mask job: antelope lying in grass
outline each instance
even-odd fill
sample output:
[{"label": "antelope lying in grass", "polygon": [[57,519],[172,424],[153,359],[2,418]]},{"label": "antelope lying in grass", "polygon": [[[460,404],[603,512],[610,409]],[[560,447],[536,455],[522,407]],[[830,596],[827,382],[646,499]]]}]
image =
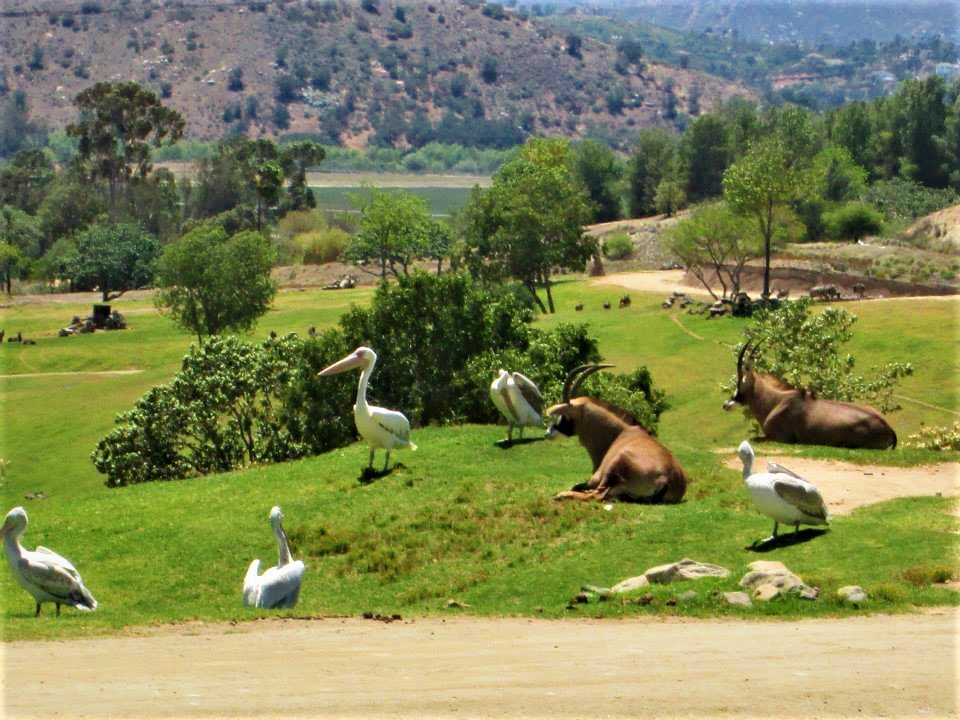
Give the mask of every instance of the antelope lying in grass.
[{"label": "antelope lying in grass", "polygon": [[592,373],[612,365],[582,365],[568,373],[563,390],[563,402],[548,409],[547,414],[557,417],[546,434],[554,438],[558,432],[568,436],[577,435],[593,462],[594,472],[590,480],[558,495],[554,499],[609,500],[613,499],[651,503],[678,503],[683,498],[687,484],[687,476],[672,454],[640,426],[631,414],[600,399],[574,396],[582,381]]},{"label": "antelope lying in grass", "polygon": [[817,399],[812,392],[791,387],[772,375],[753,371],[749,358],[744,363],[744,356],[750,344],[749,340],[739,352],[737,367],[737,387],[734,396],[723,405],[727,411],[737,403],[748,407],[767,437],[780,442],[827,445],[839,447],[883,449],[896,446],[897,438],[894,431],[880,413],[872,407],[839,401]]}]

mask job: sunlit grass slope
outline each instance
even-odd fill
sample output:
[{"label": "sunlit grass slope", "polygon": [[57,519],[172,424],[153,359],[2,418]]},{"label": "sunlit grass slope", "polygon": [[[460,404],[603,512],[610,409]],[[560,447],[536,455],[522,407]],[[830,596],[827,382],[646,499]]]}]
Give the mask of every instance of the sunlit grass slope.
[{"label": "sunlit grass slope", "polygon": [[[358,481],[368,451],[360,444],[306,460],[194,480],[108,490],[88,459],[94,444],[149,386],[170,379],[192,340],[140,299],[115,303],[129,318],[130,330],[72,338],[55,338],[56,329],[89,306],[32,305],[3,308],[0,326],[37,338],[37,345],[0,347],[4,374],[143,370],[135,375],[53,375],[0,379],[3,420],[0,456],[9,461],[2,489],[4,508],[25,504],[32,520],[24,544],[50,546],[75,561],[102,607],[84,616],[68,608],[57,621],[50,607],[34,621],[32,599],[16,584],[7,568],[0,569],[5,638],[62,637],[167,621],[245,619],[263,614],[240,607],[240,586],[247,564],[256,557],[273,564],[277,549],[266,518],[272,504],[283,506],[295,552],[308,566],[301,602],[293,614],[424,613],[623,615],[642,613],[801,615],[848,612],[830,598],[832,590],[849,582],[867,587],[873,610],[900,611],[928,604],[954,604],[957,596],[926,581],[956,569],[954,500],[943,498],[900,499],[836,518],[829,532],[811,541],[760,554],[744,548],[769,533],[769,521],[749,508],[738,473],[723,468],[717,448],[732,448],[751,432],[740,412],[723,413],[720,386],[735,370],[729,346],[736,342],[746,321],[677,316],[689,335],[660,306],[660,297],[635,293],[629,309],[602,310],[602,300],[616,300],[621,290],[570,282],[556,286],[558,315],[536,321],[545,328],[561,320],[588,322],[604,356],[625,371],[646,363],[672,405],[661,418],[660,437],[677,455],[693,479],[686,501],[677,506],[558,504],[550,496],[590,476],[586,453],[573,440],[528,442],[504,450],[495,445],[504,429],[490,426],[416,428],[417,452],[394,453],[404,467],[369,484]],[[860,316],[854,350],[862,367],[885,360],[909,360],[917,367],[901,394],[957,412],[955,301],[919,301],[846,305]],[[651,605],[613,602],[565,607],[582,584],[610,585],[654,565],[687,557],[725,565],[732,578],[697,582],[697,598],[666,605],[687,587],[656,588]],[[824,592],[818,603],[789,600],[745,611],[731,609],[711,591],[733,590],[750,560],[780,559]],[[351,302],[368,303],[370,290],[282,292],[251,338],[332,325]],[[803,454],[910,465],[936,460],[936,454],[913,451],[862,452],[807,448]],[[908,402],[890,418],[902,440],[922,423],[947,424],[955,415]],[[46,501],[24,500],[27,492],[47,493]],[[449,598],[469,607],[450,610]],[[588,305],[582,313],[572,310],[578,300]]]}]

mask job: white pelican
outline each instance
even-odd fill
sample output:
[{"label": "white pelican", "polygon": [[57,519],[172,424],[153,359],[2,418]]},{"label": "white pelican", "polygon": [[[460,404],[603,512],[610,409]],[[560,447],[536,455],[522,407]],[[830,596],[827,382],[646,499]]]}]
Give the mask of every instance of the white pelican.
[{"label": "white pelican", "polygon": [[752,473],[752,464],[755,456],[752,448],[746,440],[740,444],[737,452],[743,464],[743,475],[750,496],[758,510],[772,518],[774,523],[772,536],[761,542],[777,539],[778,523],[792,524],[798,533],[800,524],[811,525],[829,525],[829,514],[819,490],[811,483],[783,467],[774,463],[768,464],[768,472]]},{"label": "white pelican", "polygon": [[282,525],[282,513],[280,507],[274,506],[270,513],[270,521],[278,540],[279,558],[277,566],[268,568],[261,576],[259,572],[261,560],[257,559],[252,561],[244,578],[243,593],[244,606],[270,609],[279,608],[292,608],[297,604],[305,565],[301,560],[293,561]]},{"label": "white pelican", "polygon": [[367,404],[366,394],[368,383],[377,359],[376,353],[370,348],[361,346],[349,355],[321,371],[318,376],[328,376],[356,368],[362,368],[354,411],[355,424],[358,432],[368,443],[370,450],[368,467],[372,467],[375,449],[381,448],[386,450],[384,472],[388,469],[390,451],[395,448],[416,450],[417,446],[410,440],[410,423],[402,413]]},{"label": "white pelican", "polygon": [[508,442],[512,444],[512,430],[515,425],[519,427],[521,440],[524,427],[539,427],[542,423],[543,399],[538,389],[531,379],[518,372],[510,373],[500,368],[498,376],[490,385],[490,398],[508,422]]},{"label": "white pelican", "polygon": [[60,616],[60,606],[65,603],[83,611],[91,611],[97,608],[98,603],[83,583],[81,576],[71,562],[48,548],[37,546],[35,551],[28,551],[20,543],[19,539],[27,527],[28,519],[25,508],[17,506],[6,515],[0,534],[3,536],[4,545],[13,573],[19,584],[33,596],[36,602],[36,616],[40,615],[42,602],[52,602],[56,604],[56,614]]}]

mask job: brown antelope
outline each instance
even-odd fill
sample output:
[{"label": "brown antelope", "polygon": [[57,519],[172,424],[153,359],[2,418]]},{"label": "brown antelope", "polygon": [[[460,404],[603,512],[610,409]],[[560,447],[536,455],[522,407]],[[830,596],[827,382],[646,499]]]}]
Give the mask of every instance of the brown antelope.
[{"label": "brown antelope", "polygon": [[639,425],[631,414],[602,400],[586,397],[573,397],[582,382],[591,373],[613,365],[581,365],[568,373],[563,390],[563,402],[548,409],[547,414],[557,418],[548,431],[548,437],[555,437],[558,432],[568,436],[577,435],[593,462],[594,473],[589,481],[577,485],[569,491],[559,493],[554,499],[608,500],[617,499],[628,501],[652,503],[678,503],[684,497],[688,477],[672,454]]},{"label": "brown antelope", "polygon": [[[897,440],[895,432],[877,410],[868,406],[832,400],[818,399],[809,391],[791,387],[772,375],[753,371],[749,358],[744,363],[744,356],[751,341],[747,341],[738,356],[736,393],[723,406],[727,411],[737,403],[748,407],[767,437],[780,442],[827,445],[839,447],[883,449],[896,446]],[[758,348],[755,344],[751,356]]]}]

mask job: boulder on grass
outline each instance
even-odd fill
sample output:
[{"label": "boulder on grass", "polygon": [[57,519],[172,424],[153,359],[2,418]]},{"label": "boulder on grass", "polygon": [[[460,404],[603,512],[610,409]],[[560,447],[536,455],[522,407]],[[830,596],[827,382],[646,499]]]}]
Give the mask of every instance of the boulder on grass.
[{"label": "boulder on grass", "polygon": [[761,600],[770,600],[787,593],[794,593],[805,599],[815,600],[819,594],[818,589],[807,586],[800,577],[796,575],[778,561],[756,561],[749,564],[750,571],[740,580],[740,586],[751,591],[753,598]]}]

